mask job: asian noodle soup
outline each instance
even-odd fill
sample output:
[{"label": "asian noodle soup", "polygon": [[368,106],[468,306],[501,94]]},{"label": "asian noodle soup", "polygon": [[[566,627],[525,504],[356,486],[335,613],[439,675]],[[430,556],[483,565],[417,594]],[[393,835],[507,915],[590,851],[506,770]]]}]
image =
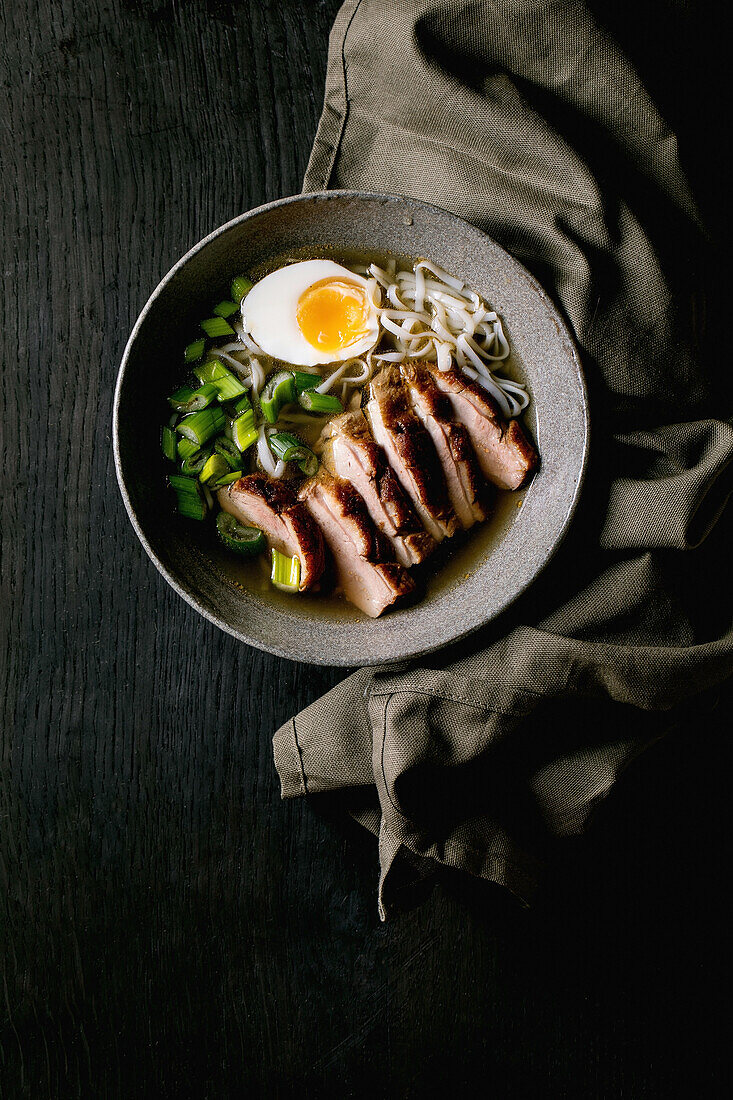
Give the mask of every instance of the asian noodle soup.
[{"label": "asian noodle soup", "polygon": [[[172,414],[162,429],[162,452],[178,469],[168,477],[182,515],[202,522],[212,515],[221,542],[232,552],[247,557],[268,553],[273,584],[288,593],[324,587],[319,575],[333,558],[337,585],[368,614],[380,614],[414,585],[396,574],[426,559],[438,543],[489,515],[489,485],[518,489],[532,471],[538,456],[517,420],[530,402],[526,388],[505,372],[510,350],[499,315],[463,281],[423,258],[413,263],[337,263],[329,259],[307,259],[284,264],[253,284],[244,274],[233,279],[230,298],[216,304],[183,354],[188,375],[168,400]],[[319,538],[326,541],[316,564],[307,556]]]}]

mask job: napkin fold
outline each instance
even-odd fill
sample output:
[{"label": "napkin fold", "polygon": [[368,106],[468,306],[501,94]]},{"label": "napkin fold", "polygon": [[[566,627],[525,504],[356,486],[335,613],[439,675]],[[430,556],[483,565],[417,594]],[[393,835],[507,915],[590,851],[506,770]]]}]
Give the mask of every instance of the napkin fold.
[{"label": "napkin fold", "polygon": [[278,730],[273,745],[284,798],[337,791],[380,842],[379,910],[383,918],[398,895],[397,884],[443,864],[497,882],[527,900],[558,837],[579,833],[629,762],[682,715],[694,716],[701,695],[733,672],[730,569],[724,543],[730,516],[720,520],[731,485],[733,434],[726,395],[727,364],[709,286],[716,259],[681,164],[676,136],[649,91],[666,60],[649,40],[649,84],[587,3],[477,0],[348,0],[332,29],[324,106],[303,189],[356,188],[405,194],[450,209],[486,231],[532,270],[563,311],[581,350],[590,392],[593,449],[586,484],[572,530],[551,565],[509,612],[468,641],[416,662],[357,671]]}]

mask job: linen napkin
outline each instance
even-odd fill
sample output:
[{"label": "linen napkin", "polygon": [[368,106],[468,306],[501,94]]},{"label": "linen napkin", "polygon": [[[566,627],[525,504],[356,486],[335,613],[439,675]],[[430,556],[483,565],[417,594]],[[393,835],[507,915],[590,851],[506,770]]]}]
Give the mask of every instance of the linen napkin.
[{"label": "linen napkin", "polygon": [[448,208],[486,231],[534,272],[563,311],[580,348],[590,390],[592,441],[590,470],[571,534],[546,572],[506,615],[467,642],[411,664],[358,671],[277,731],[273,747],[284,798],[340,790],[347,807],[379,837],[379,910],[384,918],[407,872],[422,874],[443,863],[504,885],[526,900],[557,838],[580,832],[630,760],[665,731],[684,701],[722,681],[733,669],[730,586],[721,558],[724,523],[718,523],[729,491],[733,438],[722,375],[729,370],[709,319],[705,323],[705,278],[715,260],[680,161],[676,138],[639,72],[600,18],[585,3],[474,0],[347,0],[332,29],[324,107],[303,189],[356,188],[406,194]]}]

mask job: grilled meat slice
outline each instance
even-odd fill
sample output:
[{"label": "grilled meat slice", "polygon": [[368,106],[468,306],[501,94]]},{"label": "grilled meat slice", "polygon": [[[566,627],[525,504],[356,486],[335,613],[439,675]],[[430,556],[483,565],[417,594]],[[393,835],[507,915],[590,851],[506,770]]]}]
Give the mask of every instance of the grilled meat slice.
[{"label": "grilled meat slice", "polygon": [[457,370],[439,371],[435,363],[425,363],[432,373],[438,388],[450,399],[455,419],[464,425],[467,430],[483,473],[500,488],[513,490],[522,487],[538,463],[538,453],[517,420],[505,422],[498,407],[486,390]]},{"label": "grilled meat slice", "polygon": [[383,448],[395,474],[410,498],[423,525],[436,541],[452,536],[457,530],[458,522],[449,501],[443,470],[433,443],[412,409],[398,368],[389,366],[382,369],[369,384],[364,410],[374,438]]},{"label": "grilled meat slice", "polygon": [[466,428],[453,420],[453,412],[449,399],[437,386],[431,373],[420,363],[405,361],[400,369],[413,409],[432,439],[444,471],[450,501],[463,528],[468,529],[475,523],[486,519],[489,509],[489,496],[488,485],[479,468]]},{"label": "grilled meat slice", "polygon": [[218,491],[218,500],[223,510],[230,513],[243,524],[260,528],[267,538],[269,546],[288,556],[299,556],[301,577],[300,591],[312,588],[321,577],[325,563],[324,543],[321,531],[305,507],[298,499],[292,488],[282,481],[274,479],[263,473],[253,473]]},{"label": "grilled meat slice", "polygon": [[347,598],[370,617],[376,618],[397,601],[414,592],[414,582],[405,569],[391,559],[390,544],[373,525],[363,500],[350,482],[333,477],[322,467],[318,474],[304,483],[300,491],[300,498],[321,530],[335,562],[339,584]]},{"label": "grilled meat slice", "polygon": [[349,481],[361,496],[373,521],[381,532],[390,540],[397,561],[407,567],[420,562],[429,556],[435,545],[434,538],[425,531],[381,450],[373,440],[363,413],[356,411],[342,414],[334,418],[325,426],[319,445],[323,463],[333,475]]}]

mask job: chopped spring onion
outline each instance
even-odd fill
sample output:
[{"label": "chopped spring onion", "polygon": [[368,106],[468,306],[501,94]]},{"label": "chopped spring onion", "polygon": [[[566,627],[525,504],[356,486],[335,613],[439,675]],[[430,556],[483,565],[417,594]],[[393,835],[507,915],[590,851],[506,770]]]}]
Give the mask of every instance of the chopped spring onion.
[{"label": "chopped spring onion", "polygon": [[174,409],[182,411],[187,410],[193,397],[194,391],[190,386],[183,386],[168,398],[168,402]]},{"label": "chopped spring onion", "polygon": [[197,443],[183,437],[179,437],[177,444],[177,454],[180,459],[184,459],[191,456],[199,449]]},{"label": "chopped spring onion", "polygon": [[205,347],[205,339],[200,338],[187,345],[184,350],[184,359],[186,363],[190,363],[198,361],[203,355]]},{"label": "chopped spring onion", "polygon": [[321,375],[317,373],[311,373],[297,370],[293,372],[296,389],[299,393],[304,390],[309,390],[314,388],[323,380]]},{"label": "chopped spring onion", "polygon": [[214,338],[234,334],[234,330],[223,317],[213,317],[201,321],[201,327],[208,337]]},{"label": "chopped spring onion", "polygon": [[250,410],[252,406],[248,396],[245,394],[233,402],[231,406],[234,416],[238,416],[242,413]]},{"label": "chopped spring onion", "polygon": [[312,390],[301,391],[298,396],[299,404],[307,411],[318,414],[327,415],[343,412],[343,404],[335,395],[328,393],[319,393]]},{"label": "chopped spring onion", "polygon": [[215,315],[223,318],[227,318],[236,312],[239,308],[238,303],[234,301],[224,300],[215,305],[212,311]]},{"label": "chopped spring onion", "polygon": [[243,472],[241,469],[237,469],[222,476],[212,483],[212,487],[217,489],[233,483],[239,480],[243,476]]},{"label": "chopped spring onion", "polygon": [[297,592],[300,584],[300,559],[296,556],[291,558],[272,548],[271,584],[280,590],[288,592]]},{"label": "chopped spring onion", "polygon": [[246,389],[239,379],[221,363],[217,360],[210,360],[195,368],[194,372],[202,383],[215,385],[219,401],[226,401],[240,397],[246,393]]},{"label": "chopped spring onion", "polygon": [[242,525],[229,513],[220,510],[216,518],[216,524],[218,536],[226,547],[236,553],[249,556],[261,553],[266,548],[266,540],[262,531],[256,528]]},{"label": "chopped spring onion", "polygon": [[166,458],[172,461],[176,461],[176,435],[172,428],[166,425],[162,427],[161,438],[161,448],[163,453]]},{"label": "chopped spring onion", "polygon": [[186,456],[181,463],[181,471],[184,475],[193,476],[198,476],[203,468],[211,453],[211,448],[196,449],[192,454]]},{"label": "chopped spring onion", "polygon": [[189,518],[203,520],[206,514],[207,508],[197,481],[195,479],[178,475],[171,475],[168,479],[170,485],[176,493],[178,509],[179,513]]},{"label": "chopped spring onion", "polygon": [[253,409],[249,409],[236,417],[232,423],[232,437],[234,445],[237,447],[240,453],[244,453],[258,438],[258,431],[255,425]]},{"label": "chopped spring onion", "polygon": [[214,445],[214,451],[225,459],[230,470],[234,470],[240,467],[241,463],[241,453],[232,441],[222,436],[216,439]]},{"label": "chopped spring onion", "polygon": [[193,412],[203,409],[218,397],[218,388],[212,384],[205,384],[195,391],[185,385],[168,399],[169,403],[180,412]]},{"label": "chopped spring onion", "polygon": [[302,473],[308,476],[314,475],[318,469],[319,463],[318,459],[314,452],[295,436],[286,432],[282,432],[271,435],[268,441],[271,450],[275,457],[285,462],[295,461]]},{"label": "chopped spring onion", "polygon": [[268,441],[270,448],[275,456],[284,461],[288,461],[292,460],[300,449],[302,445],[301,441],[291,433],[283,432],[271,434]]},{"label": "chopped spring onion", "polygon": [[260,403],[263,414],[269,423],[274,424],[277,420],[281,409],[284,405],[295,402],[297,398],[294,375],[289,371],[279,371],[271,375],[268,379],[260,395]]},{"label": "chopped spring onion", "polygon": [[230,471],[229,463],[220,453],[212,453],[206,461],[199,475],[199,480],[205,484],[211,484]]},{"label": "chopped spring onion", "polygon": [[194,391],[194,399],[190,411],[197,411],[208,406],[218,397],[218,386],[212,383],[206,383]]},{"label": "chopped spring onion", "polygon": [[231,289],[231,294],[232,298],[236,303],[240,304],[254,284],[244,275],[239,275],[232,280]]},{"label": "chopped spring onion", "polygon": [[201,446],[214,436],[221,432],[226,422],[224,413],[219,405],[207,407],[184,418],[176,427],[177,432]]}]

